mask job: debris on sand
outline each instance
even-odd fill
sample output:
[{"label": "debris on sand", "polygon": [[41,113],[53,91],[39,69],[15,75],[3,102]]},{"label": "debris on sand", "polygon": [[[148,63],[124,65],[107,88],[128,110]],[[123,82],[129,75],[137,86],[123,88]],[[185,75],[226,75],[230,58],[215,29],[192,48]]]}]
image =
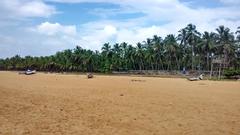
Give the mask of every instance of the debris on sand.
[{"label": "debris on sand", "polygon": [[120,94],[120,96],[124,96],[124,94]]},{"label": "debris on sand", "polygon": [[199,85],[208,85],[205,83],[199,83]]},{"label": "debris on sand", "polygon": [[130,81],[135,82],[145,82],[146,80],[133,79]]},{"label": "debris on sand", "polygon": [[87,78],[89,79],[93,78],[93,74],[89,73],[87,73]]}]

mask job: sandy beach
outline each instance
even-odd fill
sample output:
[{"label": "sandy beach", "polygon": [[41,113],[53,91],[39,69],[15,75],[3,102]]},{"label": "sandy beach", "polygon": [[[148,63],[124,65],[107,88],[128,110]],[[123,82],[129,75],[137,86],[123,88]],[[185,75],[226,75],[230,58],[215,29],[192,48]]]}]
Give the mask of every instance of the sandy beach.
[{"label": "sandy beach", "polygon": [[38,73],[30,76],[20,75],[16,72],[1,72],[0,73],[0,134],[3,135],[98,135],[236,135],[240,134],[240,81],[211,81],[205,80],[201,81],[191,82],[186,79],[170,78],[137,77],[127,76],[108,76],[98,75],[91,79],[87,79],[85,75],[72,75],[52,74]]}]

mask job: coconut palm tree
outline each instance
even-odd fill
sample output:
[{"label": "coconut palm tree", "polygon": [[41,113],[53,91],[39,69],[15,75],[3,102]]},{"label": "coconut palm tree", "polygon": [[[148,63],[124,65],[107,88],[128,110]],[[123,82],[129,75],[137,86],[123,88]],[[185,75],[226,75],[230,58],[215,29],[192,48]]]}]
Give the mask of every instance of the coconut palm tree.
[{"label": "coconut palm tree", "polygon": [[121,65],[124,70],[127,70],[127,60],[126,56],[127,46],[128,44],[125,42],[121,43],[120,46],[121,50],[120,48],[121,52],[121,56],[120,54],[121,58],[121,64],[123,65]]},{"label": "coconut palm tree", "polygon": [[195,69],[195,64],[201,65],[201,69],[208,70],[210,65],[212,56],[219,56],[223,58],[226,64],[223,66],[227,67],[240,68],[240,28],[239,26],[236,32],[236,39],[230,29],[220,25],[216,33],[208,32],[204,32],[202,36],[196,29],[196,25],[190,24],[185,28],[181,29],[177,38],[173,35],[169,35],[164,39],[156,35],[151,38],[146,39],[146,41],[139,43],[135,46],[130,45],[125,42],[119,44],[117,43],[112,46],[108,43],[103,44],[101,51],[93,51],[88,49],[84,49],[79,46],[73,49],[69,49],[57,52],[56,54],[49,56],[34,57],[30,56],[22,57],[18,55],[10,58],[0,59],[0,69],[5,70],[22,70],[30,68],[33,68],[37,70],[61,72],[64,71],[79,71],[84,72],[88,71],[95,72],[109,72],[113,70],[147,70],[154,69],[161,70],[159,69],[178,70],[183,67]]},{"label": "coconut palm tree", "polygon": [[138,61],[136,62],[138,62],[139,70],[143,70],[144,68],[144,62],[143,64],[144,58],[144,54],[143,45],[139,42],[138,44],[137,42],[136,52],[136,56]]},{"label": "coconut palm tree", "polygon": [[102,48],[102,57],[104,62],[103,65],[104,68],[103,69],[104,72],[108,72],[112,70],[112,62],[111,64],[112,60],[111,61],[112,57],[112,54],[111,47],[109,43],[105,43]]},{"label": "coconut palm tree", "polygon": [[205,31],[202,36],[202,39],[200,44],[200,48],[202,51],[202,52],[206,58],[205,61],[206,59],[206,69],[209,70],[210,68],[210,55],[214,52],[215,46],[215,44],[216,34],[212,32],[210,33]]},{"label": "coconut palm tree", "polygon": [[187,30],[188,29],[184,28],[180,30],[177,38],[180,42],[180,52],[179,56],[180,54],[182,58],[181,61],[182,64],[181,65],[185,68],[187,66],[187,62],[189,53],[188,54],[189,50],[189,46],[187,40],[188,42],[187,37]]},{"label": "coconut palm tree", "polygon": [[221,51],[218,53],[223,54],[224,62],[224,67],[228,67],[230,63],[230,58],[228,57],[231,57],[234,53],[235,49],[234,42],[234,37],[233,33],[231,33],[229,28],[225,27],[223,26],[224,25],[220,26],[216,29],[217,33],[216,40],[217,38],[216,42],[218,46],[218,50]]},{"label": "coconut palm tree", "polygon": [[[165,53],[168,58],[167,60],[168,62],[167,66],[167,70],[172,70],[174,65],[177,65],[178,70],[179,68],[179,64],[177,56],[177,50],[179,49],[178,46],[177,42],[176,38],[177,39],[174,35],[170,34],[171,35],[166,35],[168,36],[164,39],[163,43],[164,42],[165,49]],[[175,61],[175,63],[172,62]]]},{"label": "coconut palm tree", "polygon": [[136,48],[131,45],[129,45],[127,46],[126,55],[128,65],[128,69],[131,69],[136,70]]},{"label": "coconut palm tree", "polygon": [[199,33],[196,29],[196,26],[192,24],[188,24],[186,28],[185,27],[187,34],[187,38],[186,36],[187,42],[191,47],[192,59],[192,70],[194,70],[194,62],[195,52],[194,50],[197,43],[200,35],[201,35],[200,32]]},{"label": "coconut palm tree", "polygon": [[152,39],[148,38],[147,39],[146,41],[143,41],[144,51],[144,58],[147,70],[148,69],[154,70],[154,62],[155,64],[154,59],[154,48],[153,44]]},{"label": "coconut palm tree", "polygon": [[188,38],[187,33],[188,35],[187,30],[185,27],[184,29],[182,29],[179,31],[178,40],[180,40],[180,46],[184,46],[182,47],[185,48],[187,47],[187,36]]},{"label": "coconut palm tree", "polygon": [[163,59],[162,61],[164,46],[163,48],[163,43],[162,38],[157,36],[158,35],[154,35],[152,41],[153,42],[154,56],[156,68],[158,70],[160,69],[160,65],[162,70],[163,68]]},{"label": "coconut palm tree", "polygon": [[240,42],[240,26],[236,29],[238,30],[234,33],[237,34],[237,41]]},{"label": "coconut palm tree", "polygon": [[114,44],[114,45],[112,49],[113,55],[113,59],[112,57],[113,61],[113,68],[114,70],[118,70],[119,71],[122,61],[121,63],[122,59],[121,58],[121,51],[120,47],[118,43]]}]

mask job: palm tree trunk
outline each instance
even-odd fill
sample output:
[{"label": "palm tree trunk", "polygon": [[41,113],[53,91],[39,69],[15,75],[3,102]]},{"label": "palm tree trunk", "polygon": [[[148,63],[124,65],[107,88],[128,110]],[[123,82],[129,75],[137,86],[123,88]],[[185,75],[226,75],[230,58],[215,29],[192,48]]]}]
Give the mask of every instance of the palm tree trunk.
[{"label": "palm tree trunk", "polygon": [[194,48],[192,44],[192,70],[194,70]]},{"label": "palm tree trunk", "polygon": [[209,72],[209,52],[207,52],[207,69]]},{"label": "palm tree trunk", "polygon": [[228,61],[228,54],[226,48],[224,48],[224,53],[223,51],[224,55],[224,59],[223,68],[225,68],[229,66]]},{"label": "palm tree trunk", "polygon": [[164,70],[163,62],[161,58],[160,57],[160,61],[161,69]]},{"label": "palm tree trunk", "polygon": [[177,65],[177,69],[180,70],[180,66],[179,61],[177,58],[177,57],[175,53],[175,57]]},{"label": "palm tree trunk", "polygon": [[172,70],[171,65],[171,59],[172,61],[171,55],[168,63],[168,67],[167,70],[170,70],[168,69]]}]

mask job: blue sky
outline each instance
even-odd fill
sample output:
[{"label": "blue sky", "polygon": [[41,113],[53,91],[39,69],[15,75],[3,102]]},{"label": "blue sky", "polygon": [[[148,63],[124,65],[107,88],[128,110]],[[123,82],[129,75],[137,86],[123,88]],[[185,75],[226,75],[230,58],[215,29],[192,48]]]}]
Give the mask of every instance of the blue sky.
[{"label": "blue sky", "polygon": [[214,31],[220,25],[224,25],[230,28],[233,33],[240,24],[240,0],[140,0],[55,0],[0,0],[0,58],[10,57],[19,54],[22,56],[30,55],[35,56],[50,55],[62,50],[74,48],[77,44],[87,49],[100,50],[103,43],[108,42],[112,43],[125,41],[134,45],[156,34],[163,37],[172,33],[177,35],[178,30],[184,27],[189,23],[195,24],[200,32],[209,31]]}]

